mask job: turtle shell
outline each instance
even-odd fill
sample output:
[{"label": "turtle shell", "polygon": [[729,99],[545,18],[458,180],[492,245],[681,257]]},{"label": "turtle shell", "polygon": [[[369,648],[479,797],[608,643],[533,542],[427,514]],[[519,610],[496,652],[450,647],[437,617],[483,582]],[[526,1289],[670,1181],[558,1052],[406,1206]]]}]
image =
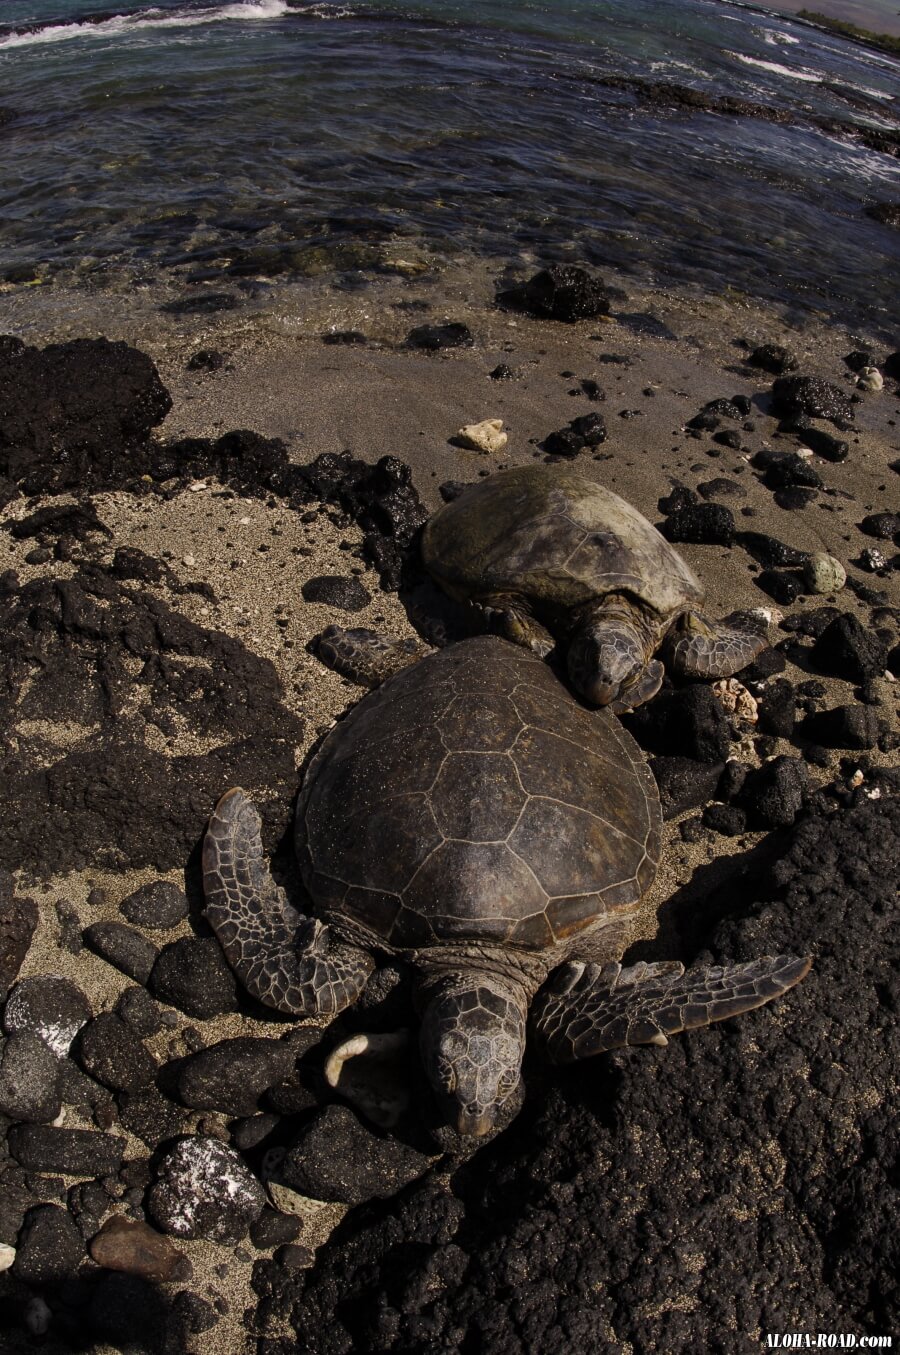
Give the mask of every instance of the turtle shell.
[{"label": "turtle shell", "polygon": [[358,922],[390,949],[405,950],[468,940],[509,944],[535,950],[549,947],[611,913],[632,911],[656,874],[662,817],[655,783],[634,740],[608,711],[587,711],[567,692],[541,660],[497,637],[477,637],[436,653],[398,674],[360,702],[327,736],[305,777],[297,808],[296,847],[305,883],[324,917]]},{"label": "turtle shell", "polygon": [[539,614],[543,608],[570,609],[595,601],[612,592],[624,592],[636,597],[666,618],[703,601],[703,585],[675,550],[634,507],[572,466],[555,463],[529,466],[498,473],[469,488],[435,514],[426,525],[422,541],[423,560],[430,573],[450,595],[462,599],[495,593],[515,593],[528,599]]}]

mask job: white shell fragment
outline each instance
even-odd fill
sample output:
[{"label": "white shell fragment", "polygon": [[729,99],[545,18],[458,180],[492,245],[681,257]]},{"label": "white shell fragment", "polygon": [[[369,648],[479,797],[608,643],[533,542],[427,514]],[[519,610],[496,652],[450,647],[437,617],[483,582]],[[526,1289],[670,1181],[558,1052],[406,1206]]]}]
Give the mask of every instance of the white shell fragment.
[{"label": "white shell fragment", "polygon": [[859,372],[856,383],[858,388],[864,391],[871,392],[881,391],[884,386],[884,381],[881,373],[878,368],[871,366],[867,366],[862,368]]},{"label": "white shell fragment", "polygon": [[371,1122],[381,1128],[392,1128],[409,1106],[409,1078],[407,1052],[410,1037],[407,1028],[393,1032],[357,1034],[334,1049],[325,1066],[325,1076],[328,1083]]},{"label": "white shell fragment", "polygon": [[16,1249],[10,1245],[6,1244],[0,1244],[0,1272],[8,1270],[15,1261],[16,1253]]},{"label": "white shell fragment", "polygon": [[713,693],[728,712],[749,723],[756,723],[758,717],[757,702],[748,689],[735,678],[719,679],[712,686]]},{"label": "white shell fragment", "polygon": [[748,615],[766,623],[766,625],[776,625],[783,619],[784,613],[777,608],[773,607],[759,607],[750,610]]},{"label": "white shell fragment", "polygon": [[826,552],[816,552],[807,559],[803,567],[804,584],[812,594],[824,595],[840,591],[846,583],[846,570],[840,561]]},{"label": "white shell fragment", "polygon": [[467,425],[459,429],[456,436],[458,441],[468,447],[488,453],[497,453],[507,445],[508,435],[502,431],[503,419],[485,419],[479,423]]}]

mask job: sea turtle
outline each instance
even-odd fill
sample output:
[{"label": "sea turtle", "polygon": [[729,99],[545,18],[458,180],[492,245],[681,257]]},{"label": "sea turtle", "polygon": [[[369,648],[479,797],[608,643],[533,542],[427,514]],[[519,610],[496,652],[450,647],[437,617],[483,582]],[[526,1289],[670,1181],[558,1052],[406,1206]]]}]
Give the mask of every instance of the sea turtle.
[{"label": "sea turtle", "polygon": [[307,1016],[339,1013],[360,995],[374,967],[373,952],[404,956],[415,968],[422,1062],[446,1121],[462,1135],[485,1135],[521,1096],[521,1067],[530,1010],[531,1039],[555,1062],[572,1061],[622,1044],[666,1044],[666,1035],[743,1012],[783,993],[806,974],[810,961],[786,955],[735,965],[684,970],[680,963],[619,965],[637,903],[656,875],[662,819],[655,783],[636,743],[611,713],[586,710],[536,657],[494,636],[464,640],[415,663],[367,696],[328,734],[307,769],[296,809],[295,845],[305,885],[322,921],[294,911],[263,860],[259,814],[240,788],[227,791],[213,812],[202,848],[207,917],[240,981],[263,1004]]},{"label": "sea turtle", "polygon": [[568,670],[575,687],[588,702],[620,713],[652,698],[663,682],[663,664],[652,656],[659,651],[672,672],[685,677],[729,677],[751,661],[767,643],[736,615],[713,622],[698,610],[705,596],[702,584],[678,553],[634,507],[572,465],[550,462],[502,471],[468,488],[429,519],[422,536],[422,559],[430,574],[450,596],[478,604],[495,632],[545,658],[557,639],[566,643]]}]

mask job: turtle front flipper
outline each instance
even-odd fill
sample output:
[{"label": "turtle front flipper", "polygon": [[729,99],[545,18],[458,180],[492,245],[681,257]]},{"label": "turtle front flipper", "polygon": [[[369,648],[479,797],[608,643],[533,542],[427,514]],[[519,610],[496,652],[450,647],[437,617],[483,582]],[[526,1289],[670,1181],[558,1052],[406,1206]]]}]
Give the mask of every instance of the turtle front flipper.
[{"label": "turtle front flipper", "polygon": [[363,990],[375,963],[364,950],[330,941],[327,926],[298,912],[288,902],[284,890],[275,884],[263,856],[260,813],[240,788],[233,788],[220,799],[210,819],[203,845],[203,877],[206,902],[205,915],[219,940],[229,964],[249,993],[261,1002],[280,1011],[305,1015],[336,1014],[352,1004]]},{"label": "turtle front flipper", "polygon": [[667,667],[677,675],[687,678],[721,678],[730,677],[751,662],[767,647],[768,641],[764,635],[748,627],[744,628],[736,623],[742,618],[742,613],[733,613],[719,621],[714,621],[695,611],[688,611],[678,617],[668,631],[662,646],[662,654]]},{"label": "turtle front flipper", "polygon": [[531,1011],[532,1028],[548,1057],[555,1063],[568,1063],[625,1045],[654,1044],[665,1047],[669,1035],[710,1024],[748,1011],[782,995],[809,972],[811,957],[764,956],[745,964],[693,968],[685,972],[680,962],[640,963],[624,969],[616,961],[602,966],[571,961],[555,971],[536,998]]},{"label": "turtle front flipper", "polygon": [[489,633],[494,634],[530,651],[543,660],[555,648],[555,640],[548,630],[530,614],[523,599],[510,594],[491,594],[473,598],[474,605],[480,610]]},{"label": "turtle front flipper", "polygon": [[364,686],[377,687],[390,677],[432,652],[430,648],[413,637],[397,640],[391,640],[370,629],[363,628],[347,629],[333,624],[320,633],[316,640],[316,654],[326,666]]}]

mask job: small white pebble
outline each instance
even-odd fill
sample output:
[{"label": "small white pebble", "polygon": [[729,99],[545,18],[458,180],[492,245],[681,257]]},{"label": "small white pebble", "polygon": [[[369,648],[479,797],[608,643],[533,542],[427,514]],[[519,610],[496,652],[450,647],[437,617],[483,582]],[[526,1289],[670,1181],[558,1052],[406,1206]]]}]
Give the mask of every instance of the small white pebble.
[{"label": "small white pebble", "polygon": [[875,787],[864,792],[867,797],[871,800],[877,800],[881,798],[881,787]]},{"label": "small white pebble", "polygon": [[62,1127],[66,1121],[66,1110],[64,1106],[58,1115],[51,1123],[51,1127]]},{"label": "small white pebble", "polygon": [[16,1249],[8,1244],[0,1244],[0,1272],[8,1270],[12,1265],[16,1256]]},{"label": "small white pebble", "polygon": [[194,556],[189,553],[182,558],[182,562],[185,566],[192,567],[196,565],[196,560]]},{"label": "small white pebble", "polygon": [[864,782],[864,773],[858,768],[853,774],[849,781],[850,787],[857,788]]},{"label": "small white pebble", "polygon": [[189,484],[188,488],[190,492],[194,492],[196,493],[201,492],[207,489],[207,484],[203,481],[194,481]]},{"label": "small white pebble", "polygon": [[239,525],[245,526],[251,524],[251,518],[248,516],[244,516],[239,519]]}]

